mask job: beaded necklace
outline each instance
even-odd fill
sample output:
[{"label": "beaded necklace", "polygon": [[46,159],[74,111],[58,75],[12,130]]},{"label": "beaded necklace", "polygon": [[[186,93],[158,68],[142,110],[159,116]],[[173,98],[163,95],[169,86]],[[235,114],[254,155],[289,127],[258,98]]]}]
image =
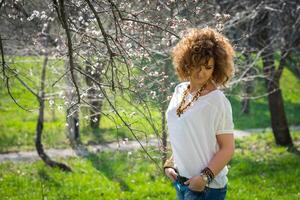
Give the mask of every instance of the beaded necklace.
[{"label": "beaded necklace", "polygon": [[187,105],[183,106],[185,104],[185,100],[187,95],[190,88],[190,84],[188,85],[186,90],[184,91],[182,100],[179,106],[176,111],[176,115],[177,114],[179,118],[187,108],[195,101],[200,97],[202,92],[208,83],[207,81],[196,93],[193,97],[192,99]]}]

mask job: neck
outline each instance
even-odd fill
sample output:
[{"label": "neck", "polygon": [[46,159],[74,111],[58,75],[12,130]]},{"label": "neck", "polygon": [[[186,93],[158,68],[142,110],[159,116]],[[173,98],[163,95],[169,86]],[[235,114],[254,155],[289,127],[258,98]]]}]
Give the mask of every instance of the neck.
[{"label": "neck", "polygon": [[[203,86],[205,85],[205,83],[201,84],[196,84],[191,81],[190,82],[190,88],[189,92],[192,93],[196,92],[197,91]],[[213,90],[217,88],[211,81],[208,81],[204,89],[205,90]]]}]

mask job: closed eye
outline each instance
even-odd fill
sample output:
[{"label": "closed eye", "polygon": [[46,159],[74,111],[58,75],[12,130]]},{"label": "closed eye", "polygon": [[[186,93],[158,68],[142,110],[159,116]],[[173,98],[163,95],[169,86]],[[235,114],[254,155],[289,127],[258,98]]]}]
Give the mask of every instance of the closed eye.
[{"label": "closed eye", "polygon": [[205,69],[212,69],[214,67],[210,65],[205,67],[207,68]]}]

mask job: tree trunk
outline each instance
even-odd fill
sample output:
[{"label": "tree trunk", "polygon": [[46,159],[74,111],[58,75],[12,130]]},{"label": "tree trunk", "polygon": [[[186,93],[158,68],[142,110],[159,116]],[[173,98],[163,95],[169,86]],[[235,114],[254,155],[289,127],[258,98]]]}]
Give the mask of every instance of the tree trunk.
[{"label": "tree trunk", "polygon": [[[77,77],[75,71],[72,78],[70,73],[69,72],[66,76],[66,81],[67,85],[65,93],[66,95],[66,100],[68,107],[66,112],[67,130],[67,136],[70,142],[71,148],[75,151],[77,155],[81,156],[85,156],[89,155],[89,153],[82,143],[80,137],[80,132],[79,109],[79,104],[76,104],[77,100],[77,92],[74,87],[73,80],[73,78],[77,81]],[[70,62],[66,61],[65,66],[66,69],[69,69],[69,63]],[[75,67],[78,67],[77,63],[74,62]]]},{"label": "tree trunk", "polygon": [[[247,114],[251,113],[250,112],[250,101],[249,97],[251,96],[252,90],[252,82],[247,80],[243,84],[243,98],[241,103],[242,107],[242,113]],[[245,75],[247,76],[250,74],[248,73]]]},{"label": "tree trunk", "polygon": [[42,69],[41,82],[40,92],[39,92],[38,96],[39,108],[39,112],[36,129],[35,145],[39,156],[46,164],[47,165],[51,167],[57,167],[65,171],[72,171],[71,168],[66,165],[62,163],[56,162],[51,160],[51,158],[45,153],[42,142],[42,137],[44,118],[44,108],[45,104],[44,103],[45,93],[44,88],[45,90],[46,67],[48,62],[48,55],[47,51],[48,43],[48,37],[50,26],[48,22],[44,27],[42,33],[44,33],[43,37],[44,45],[46,51]]},{"label": "tree trunk", "polygon": [[268,95],[268,101],[270,113],[271,121],[271,125],[275,139],[277,145],[293,147],[292,139],[290,135],[289,129],[284,108],[283,100],[279,84],[283,67],[286,59],[285,54],[282,54],[279,66],[277,70],[275,68],[274,54],[274,50],[272,44],[272,34],[270,28],[272,20],[271,15],[268,11],[263,10],[259,15],[258,22],[256,26],[261,30],[254,35],[254,41],[262,52],[261,56],[263,63],[263,71],[265,78],[265,84]]},{"label": "tree trunk", "polygon": [[[88,92],[87,90],[89,102],[91,105],[89,109],[90,115],[90,126],[91,126],[93,130],[99,129],[100,125],[101,114],[100,114],[102,109],[103,103],[103,98],[99,96],[101,96],[101,92],[98,90],[96,90],[96,86],[94,85],[92,80],[87,75],[86,78],[86,82],[89,87]],[[93,69],[87,62],[86,67],[86,73],[92,77],[100,82],[101,82],[100,72],[101,68],[99,69]],[[98,63],[100,67],[101,64],[102,63]]]},{"label": "tree trunk", "polygon": [[[67,114],[66,112],[67,116],[66,120],[67,122],[68,137],[70,141],[72,147],[76,147],[80,142],[79,123],[79,116],[78,112],[79,106],[77,105],[75,105],[77,95],[75,90],[74,89],[72,79],[70,76],[70,74],[69,73],[66,77],[66,81],[67,85],[66,90],[66,100],[68,105]],[[69,69],[69,62],[67,61],[65,65],[66,65],[65,68],[68,69]]]},{"label": "tree trunk", "polygon": [[41,87],[38,100],[39,102],[39,113],[37,122],[36,131],[35,144],[37,152],[40,157],[48,166],[53,167],[57,167],[63,170],[64,171],[72,171],[71,168],[66,165],[62,163],[59,163],[54,161],[45,153],[42,142],[41,143],[42,137],[43,128],[44,116],[44,98],[45,94],[44,89],[45,81],[46,67],[48,59],[48,55],[46,55],[45,58],[43,65],[41,83]]},{"label": "tree trunk", "polygon": [[[166,112],[166,101],[163,101],[161,104],[161,121],[162,137],[162,165],[164,165],[164,164],[167,159],[167,139],[166,122],[165,116]],[[166,96],[168,95],[163,95],[164,99],[166,99]],[[165,88],[167,88],[166,86]]]},{"label": "tree trunk", "polygon": [[246,69],[247,71],[245,75],[246,80],[245,81],[243,84],[243,92],[244,90],[243,98],[241,103],[242,107],[242,113],[247,114],[251,113],[250,112],[250,98],[249,98],[253,92],[254,87],[253,84],[254,84],[253,80],[247,80],[247,77],[251,76],[255,73],[254,72],[253,68],[249,68],[251,62],[250,57],[248,53],[246,53],[244,54],[246,61]]},{"label": "tree trunk", "polygon": [[271,118],[271,125],[274,133],[275,141],[277,145],[286,146],[293,146],[292,138],[291,138],[288,125],[284,108],[283,100],[281,92],[279,85],[279,79],[275,78],[275,73],[274,52],[271,50],[266,49],[262,54],[263,64],[264,73],[266,77],[266,82],[265,82],[268,94],[268,99],[269,107]]}]

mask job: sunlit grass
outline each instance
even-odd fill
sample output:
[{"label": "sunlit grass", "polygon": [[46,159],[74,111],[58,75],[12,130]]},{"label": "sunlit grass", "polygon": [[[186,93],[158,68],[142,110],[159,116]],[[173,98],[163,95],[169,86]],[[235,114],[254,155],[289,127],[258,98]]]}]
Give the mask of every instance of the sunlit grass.
[{"label": "sunlit grass", "polygon": [[[72,167],[73,172],[67,173],[47,167],[40,161],[29,163],[22,162],[16,163],[7,162],[0,164],[0,195],[1,199],[23,200],[48,199],[109,199],[155,199],[159,200],[164,199],[169,200],[176,199],[175,191],[171,183],[156,166],[142,151],[135,151],[133,152],[103,152],[85,159],[81,158],[77,158],[59,159]],[[297,178],[300,174],[300,158],[294,154],[287,152],[284,147],[279,147],[274,144],[272,133],[257,133],[252,136],[237,140],[235,154],[229,165],[227,200],[242,200],[257,199],[261,200],[270,199],[291,200],[300,198],[299,188],[300,182]],[[154,158],[158,164],[162,163],[157,150],[149,147],[148,151]],[[300,131],[291,133],[297,146],[300,149]]]}]

